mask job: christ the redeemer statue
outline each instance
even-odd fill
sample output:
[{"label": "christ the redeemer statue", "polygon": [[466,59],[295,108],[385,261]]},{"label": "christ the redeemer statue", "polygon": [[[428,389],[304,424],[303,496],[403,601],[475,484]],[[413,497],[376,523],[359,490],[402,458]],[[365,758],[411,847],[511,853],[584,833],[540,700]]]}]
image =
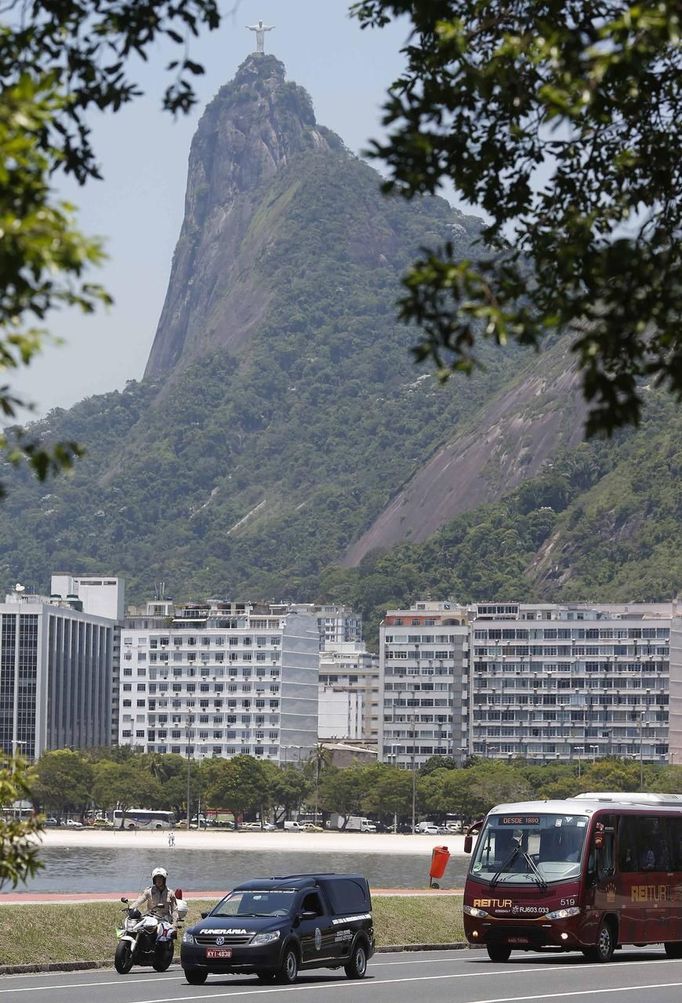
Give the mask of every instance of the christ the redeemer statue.
[{"label": "christ the redeemer statue", "polygon": [[256,53],[264,53],[264,37],[266,32],[273,30],[274,26],[266,26],[261,18],[255,26],[246,26],[248,30],[256,32]]}]

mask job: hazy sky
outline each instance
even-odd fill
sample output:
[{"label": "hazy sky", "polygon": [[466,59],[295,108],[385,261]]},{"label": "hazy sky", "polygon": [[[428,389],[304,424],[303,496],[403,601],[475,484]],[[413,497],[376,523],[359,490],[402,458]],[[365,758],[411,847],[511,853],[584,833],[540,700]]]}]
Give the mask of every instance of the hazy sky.
[{"label": "hazy sky", "polygon": [[[172,255],[182,222],[189,146],[201,113],[221,85],[233,77],[238,66],[255,47],[254,34],[244,28],[261,18],[276,28],[266,35],[266,50],[284,61],[288,78],[304,86],[312,96],[318,121],[338,132],[349,148],[359,153],[380,130],[380,109],[387,85],[399,74],[403,59],[398,53],[406,38],[407,25],[364,31],[347,15],[349,0],[241,0],[235,16],[226,15],[219,30],[202,36],[194,45],[190,56],[205,66],[205,76],[194,79],[199,101],[194,113],[175,119],[160,110],[168,51],[158,49],[138,74],[146,95],[121,112],[93,119],[95,145],[104,179],[81,189],[65,185],[62,193],[79,207],[79,225],[84,233],[104,237],[109,260],[103,268],[90,271],[90,279],[102,282],[116,300],[113,308],[86,319],[75,313],[50,314],[49,329],[65,343],[49,349],[11,382],[14,388],[35,403],[38,416],[57,406],[67,407],[85,397],[124,387],[125,382],[142,376],[166,292]],[[222,0],[223,13],[232,9],[233,0]]]}]

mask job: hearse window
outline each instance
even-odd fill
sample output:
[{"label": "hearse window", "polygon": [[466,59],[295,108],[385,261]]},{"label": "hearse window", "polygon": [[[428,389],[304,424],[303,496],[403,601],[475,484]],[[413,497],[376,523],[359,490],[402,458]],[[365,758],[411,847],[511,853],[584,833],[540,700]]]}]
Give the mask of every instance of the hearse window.
[{"label": "hearse window", "polygon": [[324,886],[331,904],[333,913],[338,914],[358,912],[364,912],[370,909],[364,885],[351,879],[333,880]]},{"label": "hearse window", "polygon": [[308,912],[314,912],[316,916],[321,916],[324,912],[318,893],[314,892],[309,892],[304,898],[302,904],[302,911]]}]

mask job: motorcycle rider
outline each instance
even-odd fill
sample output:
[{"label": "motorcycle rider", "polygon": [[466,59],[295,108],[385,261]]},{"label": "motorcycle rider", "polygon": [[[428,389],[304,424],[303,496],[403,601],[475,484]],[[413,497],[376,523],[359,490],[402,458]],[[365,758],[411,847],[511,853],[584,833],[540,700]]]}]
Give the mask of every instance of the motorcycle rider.
[{"label": "motorcycle rider", "polygon": [[157,867],[152,870],[152,885],[143,891],[140,896],[130,908],[141,910],[144,906],[144,911],[156,917],[161,921],[171,924],[175,935],[179,918],[177,901],[174,891],[167,886],[167,871],[161,867]]}]

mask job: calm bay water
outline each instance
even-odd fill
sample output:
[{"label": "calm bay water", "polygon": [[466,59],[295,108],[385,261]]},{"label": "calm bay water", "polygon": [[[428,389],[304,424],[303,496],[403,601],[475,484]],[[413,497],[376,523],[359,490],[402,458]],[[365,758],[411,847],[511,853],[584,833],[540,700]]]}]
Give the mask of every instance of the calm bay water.
[{"label": "calm bay water", "polygon": [[[17,890],[66,893],[87,892],[133,892],[149,884],[151,870],[158,865],[168,869],[170,885],[192,891],[228,889],[249,878],[318,871],[359,872],[365,874],[373,888],[428,888],[431,853],[420,855],[274,851],[215,849],[186,849],[164,847],[159,849],[131,848],[46,847],[40,852],[45,868]],[[439,883],[441,888],[463,888],[468,858],[452,857],[445,875]]]}]

